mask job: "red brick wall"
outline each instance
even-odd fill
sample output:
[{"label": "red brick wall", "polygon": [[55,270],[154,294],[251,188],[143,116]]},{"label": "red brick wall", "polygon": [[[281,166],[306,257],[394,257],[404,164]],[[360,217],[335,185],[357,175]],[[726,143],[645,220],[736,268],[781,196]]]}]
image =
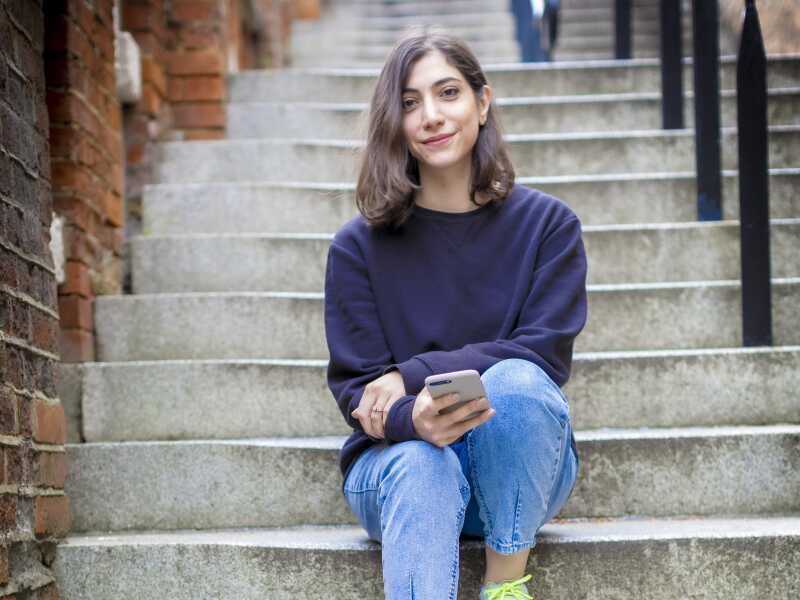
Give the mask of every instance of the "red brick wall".
[{"label": "red brick wall", "polygon": [[92,318],[92,302],[95,295],[120,293],[123,214],[123,166],[120,107],[116,94],[112,0],[97,1],[93,7],[81,0],[48,0],[45,4],[46,20],[45,59],[50,132],[54,208],[57,213],[65,217],[64,236],[67,279],[59,288],[59,310],[61,317],[61,355],[64,362],[94,361],[94,328]]},{"label": "red brick wall", "polygon": [[[59,356],[59,320],[56,269],[50,247],[53,204],[51,189],[54,185],[49,153],[45,73],[42,58],[45,35],[41,1],[0,0],[0,181],[0,482],[3,486],[0,495],[0,598],[59,598],[58,590],[53,580],[31,585],[23,570],[26,562],[33,560],[48,566],[54,542],[70,528],[69,502],[63,491],[66,471],[64,412],[56,391],[55,371]],[[30,591],[30,585],[40,586]]]}]

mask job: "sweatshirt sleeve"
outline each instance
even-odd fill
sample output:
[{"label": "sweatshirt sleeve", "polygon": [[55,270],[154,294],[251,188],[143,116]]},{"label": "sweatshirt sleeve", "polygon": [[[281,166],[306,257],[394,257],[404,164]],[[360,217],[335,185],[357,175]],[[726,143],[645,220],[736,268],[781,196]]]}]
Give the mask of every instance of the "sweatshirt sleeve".
[{"label": "sweatshirt sleeve", "polygon": [[[384,374],[393,358],[386,342],[379,318],[366,267],[358,249],[337,242],[335,237],[328,250],[324,291],[324,309],[325,331],[329,354],[327,373],[327,383],[347,423],[355,430],[364,432],[359,420],[350,414],[358,407],[366,385]],[[386,442],[396,442],[408,439],[420,439],[413,427],[411,417],[416,395],[406,395],[399,399],[391,406],[384,428]]]},{"label": "sweatshirt sleeve", "polygon": [[419,391],[424,385],[424,380],[428,375],[475,368],[481,374],[495,363],[508,358],[523,358],[540,366],[557,385],[564,386],[570,375],[574,339],[583,328],[587,317],[587,301],[586,282],[587,264],[579,220],[574,215],[550,232],[543,240],[538,251],[530,288],[514,328],[507,338],[468,344],[450,351],[429,351],[412,356],[408,360],[386,366],[384,373],[396,368],[401,372],[407,392]]}]

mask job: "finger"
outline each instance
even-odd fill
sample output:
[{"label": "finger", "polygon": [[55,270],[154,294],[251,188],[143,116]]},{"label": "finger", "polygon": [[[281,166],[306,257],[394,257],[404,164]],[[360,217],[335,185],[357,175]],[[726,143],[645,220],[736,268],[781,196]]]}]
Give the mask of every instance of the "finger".
[{"label": "finger", "polygon": [[372,422],[379,437],[383,438],[385,437],[384,428],[384,416],[383,412],[375,412],[376,409],[382,411],[383,411],[390,398],[389,393],[380,398],[374,405],[372,413]]},{"label": "finger", "polygon": [[436,414],[450,406],[457,403],[461,400],[461,395],[457,392],[453,392],[446,394],[433,398],[433,406]]},{"label": "finger", "polygon": [[491,406],[488,400],[485,396],[482,396],[477,398],[470,400],[447,416],[452,417],[451,424],[463,421],[473,413],[480,410],[482,411],[491,407]]},{"label": "finger", "polygon": [[455,423],[449,428],[446,431],[448,435],[456,435],[456,438],[468,431],[474,428],[493,417],[496,412],[494,408],[490,408],[484,411],[480,414],[472,418]]}]

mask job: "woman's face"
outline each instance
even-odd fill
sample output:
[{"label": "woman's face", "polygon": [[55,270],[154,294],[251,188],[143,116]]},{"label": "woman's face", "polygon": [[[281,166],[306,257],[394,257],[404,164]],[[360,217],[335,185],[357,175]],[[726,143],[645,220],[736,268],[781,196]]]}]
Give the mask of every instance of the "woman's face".
[{"label": "woman's face", "polygon": [[[480,124],[485,121],[491,100],[491,88],[484,86],[483,98],[476,99],[475,95],[459,71],[448,63],[440,51],[431,51],[416,62],[412,68],[402,94],[403,128],[406,142],[411,153],[419,162],[421,170],[426,167],[438,169],[449,167],[471,159],[472,149],[477,139]],[[436,144],[428,141],[443,135],[450,136]]]}]

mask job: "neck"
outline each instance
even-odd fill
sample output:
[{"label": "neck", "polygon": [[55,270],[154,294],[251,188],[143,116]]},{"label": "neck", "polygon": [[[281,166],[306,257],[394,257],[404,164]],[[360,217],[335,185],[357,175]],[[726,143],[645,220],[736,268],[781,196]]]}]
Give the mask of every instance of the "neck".
[{"label": "neck", "polygon": [[[420,164],[420,181],[422,188],[415,194],[415,203],[424,208],[446,212],[465,212],[473,210],[477,207],[470,199],[471,163],[467,160],[458,165],[453,165],[447,169],[439,169],[435,170]],[[482,203],[481,194],[475,193],[475,202]]]}]

